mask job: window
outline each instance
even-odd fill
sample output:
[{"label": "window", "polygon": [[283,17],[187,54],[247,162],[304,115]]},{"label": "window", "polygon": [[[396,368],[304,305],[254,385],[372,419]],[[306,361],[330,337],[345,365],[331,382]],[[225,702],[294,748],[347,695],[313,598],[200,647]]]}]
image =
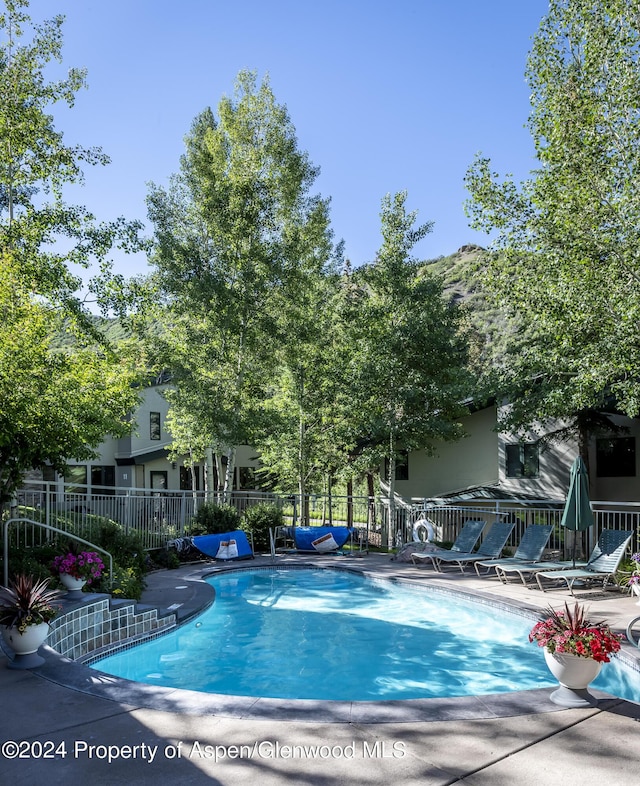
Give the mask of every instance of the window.
[{"label": "window", "polygon": [[151,489],[159,491],[167,490],[168,486],[168,471],[150,471],[150,481]]},{"label": "window", "polygon": [[56,482],[56,472],[54,468],[50,466],[42,466],[42,473],[43,481],[48,482]]},{"label": "window", "polygon": [[255,469],[252,467],[239,467],[239,490],[260,488],[255,475]]},{"label": "window", "polygon": [[[106,466],[93,465],[91,468],[91,485],[101,487],[115,487],[115,466],[106,465]],[[114,493],[109,490],[101,490],[101,493]]]},{"label": "window", "polygon": [[87,477],[87,467],[84,465],[76,465],[74,466],[67,466],[64,474],[65,484],[65,492],[70,494],[77,493],[86,493]]},{"label": "window", "polygon": [[161,440],[161,412],[150,412],[150,440]]},{"label": "window", "polygon": [[598,477],[636,477],[635,437],[624,437],[622,438],[604,438],[596,440],[596,464]]},{"label": "window", "polygon": [[539,471],[538,443],[515,443],[505,445],[506,476],[512,478],[531,478],[538,477]]},{"label": "window", "polygon": [[[403,452],[396,457],[395,472],[395,479],[398,481],[404,481],[409,480],[409,457],[408,452]],[[389,473],[389,460],[385,458],[385,479],[388,479]]]},{"label": "window", "polygon": [[180,466],[180,489],[190,491],[193,489],[192,480],[192,473],[195,478],[196,490],[199,490],[200,486],[200,468],[196,465],[193,469],[189,467]]}]

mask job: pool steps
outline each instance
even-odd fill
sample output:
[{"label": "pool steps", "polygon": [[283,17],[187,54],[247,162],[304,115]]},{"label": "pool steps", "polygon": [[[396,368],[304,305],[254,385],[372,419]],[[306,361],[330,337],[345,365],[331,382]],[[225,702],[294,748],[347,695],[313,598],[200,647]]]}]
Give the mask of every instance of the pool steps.
[{"label": "pool steps", "polygon": [[95,652],[129,640],[140,640],[176,626],[176,615],[166,610],[129,599],[113,598],[107,594],[93,593],[83,593],[82,598],[77,600],[61,599],[62,611],[51,623],[51,631],[45,643],[62,655],[73,660],[80,660]]}]

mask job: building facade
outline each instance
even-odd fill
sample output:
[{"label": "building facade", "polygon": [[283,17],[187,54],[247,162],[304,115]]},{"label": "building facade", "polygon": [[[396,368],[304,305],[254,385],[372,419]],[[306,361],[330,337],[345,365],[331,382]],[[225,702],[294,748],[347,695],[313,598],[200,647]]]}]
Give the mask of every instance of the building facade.
[{"label": "building facade", "polygon": [[[540,428],[523,438],[497,431],[499,409],[495,404],[469,414],[462,422],[467,436],[458,441],[433,445],[433,453],[422,450],[410,452],[398,466],[396,493],[407,500],[455,497],[459,495],[490,495],[497,498],[523,497],[533,499],[561,500],[566,496],[571,466],[578,453],[577,441],[572,440],[539,442]],[[640,502],[638,441],[640,437],[640,421],[613,414],[611,420],[623,428],[622,432],[592,439],[589,449],[590,496],[592,500]]]},{"label": "building facade", "polygon": [[[70,462],[65,476],[60,476],[50,468],[43,469],[42,479],[60,484],[66,491],[81,490],[90,493],[94,490],[101,494],[108,493],[110,488],[162,491],[192,491],[192,471],[198,491],[204,489],[204,467],[201,462],[192,469],[185,466],[184,457],[172,462],[169,456],[169,447],[173,439],[166,425],[169,404],[163,394],[170,386],[166,384],[158,384],[145,389],[138,408],[132,417],[132,429],[130,434],[119,439],[107,437],[97,450],[98,456],[90,462]],[[233,488],[237,490],[255,488],[255,471],[260,464],[252,448],[240,445],[237,449]]]}]

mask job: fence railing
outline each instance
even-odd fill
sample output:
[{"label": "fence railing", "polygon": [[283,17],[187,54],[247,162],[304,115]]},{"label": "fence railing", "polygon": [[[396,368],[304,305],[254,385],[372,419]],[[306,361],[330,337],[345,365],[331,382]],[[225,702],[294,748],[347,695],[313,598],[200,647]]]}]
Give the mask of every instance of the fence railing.
[{"label": "fence railing", "polygon": [[[309,509],[309,523],[327,525],[352,525],[364,532],[366,540],[370,545],[397,546],[412,540],[414,521],[426,515],[434,525],[437,541],[454,541],[464,521],[470,518],[480,518],[489,523],[496,520],[512,520],[516,523],[508,546],[516,546],[529,523],[554,524],[554,530],[548,548],[553,551],[566,551],[565,533],[560,526],[564,501],[552,500],[525,501],[503,500],[475,500],[467,504],[446,505],[440,500],[415,500],[394,505],[394,515],[390,518],[388,497],[331,496],[311,495],[302,504],[299,496],[249,491],[234,491],[227,500],[242,514],[249,507],[266,501],[282,508],[287,524],[302,524],[301,510]],[[136,531],[147,550],[165,546],[168,541],[185,535],[198,508],[205,500],[203,492],[154,490],[146,489],[61,487],[59,483],[32,482],[18,493],[10,515],[30,518],[91,539],[106,519],[116,522],[126,531]],[[603,528],[634,530],[632,551],[640,552],[640,503],[594,501],[593,505],[595,525],[584,538],[583,551],[590,551]],[[35,545],[43,530],[20,528],[23,545]]]},{"label": "fence railing", "polygon": [[[185,535],[198,509],[206,500],[202,492],[117,488],[92,488],[85,491],[76,485],[70,491],[55,483],[33,482],[17,493],[10,515],[34,519],[70,532],[81,532],[83,537],[91,539],[103,524],[105,519],[116,522],[127,532],[136,532],[147,550],[163,547],[169,541]],[[304,508],[309,511],[309,523],[340,526],[350,525],[366,529],[376,520],[369,497],[355,497],[310,495]],[[303,506],[297,496],[248,491],[233,491],[225,502],[234,506],[241,515],[250,507],[262,503],[271,503],[281,507],[287,523],[300,525]],[[43,537],[42,531],[25,528],[20,533],[24,545],[34,545]]]},{"label": "fence railing", "polygon": [[[529,524],[552,524],[554,528],[548,546],[549,551],[559,552],[565,557],[571,539],[560,525],[565,501],[547,500],[515,502],[506,499],[500,500],[475,501],[468,505],[444,505],[435,501],[423,500],[414,504],[412,513],[407,525],[406,539],[409,539],[413,523],[422,516],[428,518],[434,526],[437,541],[453,541],[465,521],[471,518],[484,520],[488,523],[498,520],[514,521],[515,526],[507,545],[512,546],[518,543]],[[578,533],[578,540],[585,540],[582,544],[583,553],[590,553],[603,529],[619,529],[633,531],[634,535],[630,547],[631,553],[640,551],[640,502],[591,501],[595,525],[585,533]]]}]

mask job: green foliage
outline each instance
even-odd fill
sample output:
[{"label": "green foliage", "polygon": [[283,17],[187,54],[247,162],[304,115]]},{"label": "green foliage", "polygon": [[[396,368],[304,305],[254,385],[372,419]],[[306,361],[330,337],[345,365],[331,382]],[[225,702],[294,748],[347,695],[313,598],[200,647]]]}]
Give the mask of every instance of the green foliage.
[{"label": "green foliage", "polygon": [[415,228],[416,212],[406,212],[406,192],[384,198],[381,212],[383,241],[376,262],[354,271],[353,282],[357,288],[357,309],[351,312],[348,342],[354,350],[349,365],[351,405],[351,426],[357,441],[358,460],[364,470],[375,467],[385,458],[390,459],[390,469],[401,451],[429,447],[433,441],[455,439],[462,436],[459,419],[463,412],[460,402],[468,395],[471,381],[466,369],[467,348],[460,311],[444,294],[443,281],[410,255],[414,244],[430,230],[429,223]]},{"label": "green foliage", "polygon": [[[24,12],[27,2],[5,0],[6,13],[0,14],[0,28],[4,34],[0,50],[0,261],[0,402],[0,504],[8,500],[28,469],[47,463],[63,472],[66,459],[89,460],[105,434],[119,435],[125,432],[124,419],[137,400],[132,384],[135,378],[133,363],[117,355],[91,320],[78,291],[81,283],[71,266],[103,262],[113,243],[132,244],[136,229],[120,220],[109,225],[97,225],[92,215],[82,207],[68,206],[61,200],[64,184],[82,182],[81,163],[100,164],[107,160],[99,149],[64,146],[62,134],[53,127],[53,105],[73,105],[75,93],[84,85],[84,72],[72,68],[64,80],[46,82],[53,61],[60,60],[62,43],[62,16],[31,29],[32,41],[21,41],[30,29],[30,19]],[[55,338],[64,332],[72,339],[66,348],[56,345]]]},{"label": "green foliage", "polygon": [[173,570],[178,568],[181,563],[180,558],[176,551],[168,548],[162,548],[164,549],[155,550],[150,557],[153,565],[155,567]]},{"label": "green foliage", "polygon": [[[133,566],[126,566],[118,565],[114,567],[113,578],[113,584],[111,591],[113,597],[126,599],[139,600],[144,589],[144,579],[136,570]],[[100,588],[98,591],[110,592],[109,590]]]},{"label": "green foliage", "polygon": [[242,523],[242,529],[252,533],[254,550],[259,551],[268,550],[270,546],[269,530],[284,525],[284,518],[282,509],[277,504],[267,503],[261,503],[247,508],[244,513]]},{"label": "green foliage", "polygon": [[40,579],[51,578],[51,572],[50,567],[55,556],[60,553],[55,544],[47,544],[42,546],[38,546],[26,549],[22,549],[10,548],[10,552],[9,575],[16,575],[21,574],[28,575],[32,575]]},{"label": "green foliage", "polygon": [[[279,384],[279,346],[295,343],[287,331],[298,324],[291,314],[294,307],[306,312],[304,324],[309,326],[316,298],[310,295],[311,285],[328,260],[331,249],[327,202],[309,193],[318,172],[297,148],[296,134],[285,107],[277,104],[266,78],[258,87],[255,74],[244,71],[238,75],[235,95],[219,101],[217,119],[209,108],[194,120],[178,174],[167,189],[153,186],[147,203],[155,234],[152,261],[156,269],[155,281],[160,291],[163,331],[154,338],[154,347],[172,369],[178,389],[170,402],[175,451],[202,456],[207,448],[219,455],[227,454],[227,476],[231,477],[235,458],[232,445],[254,444],[267,428],[262,403]],[[303,357],[303,343],[296,340],[296,357]]]},{"label": "green foliage", "polygon": [[116,522],[105,520],[99,530],[95,543],[112,555],[114,562],[119,568],[131,568],[137,577],[141,578],[144,574],[146,569],[146,558],[141,538],[135,531],[127,532]]},{"label": "green foliage", "polygon": [[190,530],[191,534],[215,534],[229,532],[239,528],[241,519],[240,514],[234,506],[228,504],[206,503],[200,506],[192,521]]},{"label": "green foliage", "polygon": [[640,192],[636,186],[640,165],[640,132],[637,119],[640,108],[640,21],[635,4],[620,0],[552,0],[534,39],[527,70],[532,106],[529,123],[539,167],[520,185],[493,172],[490,161],[481,155],[468,172],[469,210],[475,228],[493,233],[492,253],[486,256],[486,281],[497,304],[518,321],[520,329],[508,352],[496,392],[504,392],[515,403],[503,427],[523,430],[536,421],[568,417],[583,417],[612,403],[633,418],[640,410],[640,388],[636,371],[640,363],[636,324],[640,308]]}]

